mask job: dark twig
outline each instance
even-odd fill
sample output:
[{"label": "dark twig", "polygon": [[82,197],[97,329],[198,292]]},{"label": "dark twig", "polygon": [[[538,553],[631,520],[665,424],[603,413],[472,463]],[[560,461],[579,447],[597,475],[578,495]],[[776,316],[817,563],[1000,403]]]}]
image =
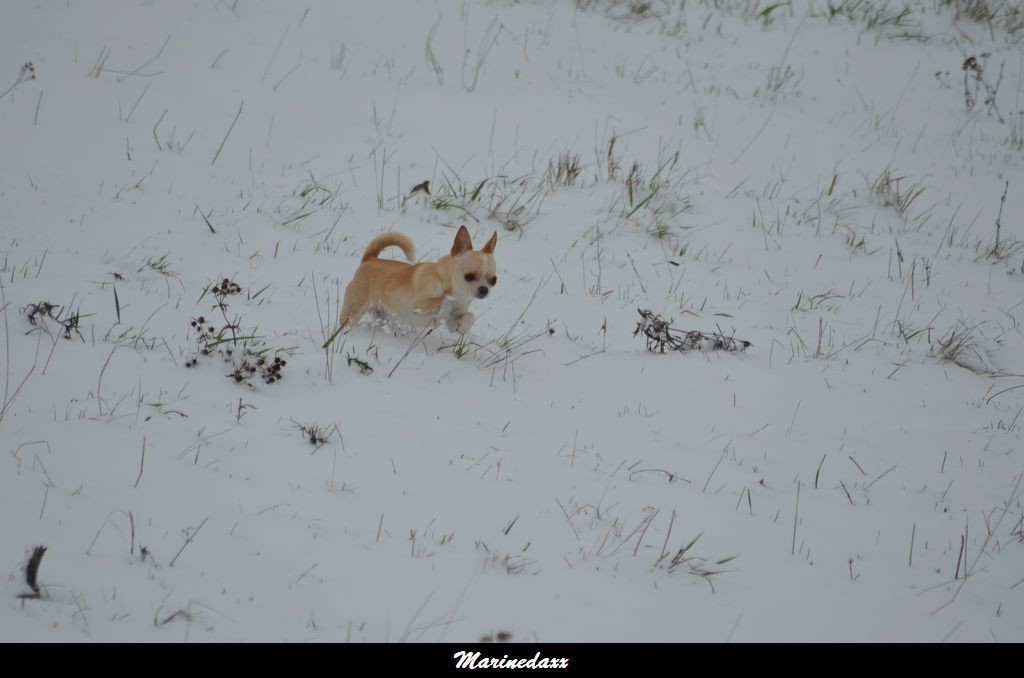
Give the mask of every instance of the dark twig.
[{"label": "dark twig", "polygon": [[195,530],[190,532],[183,545],[181,548],[170,562],[168,566],[172,567],[177,559],[188,545],[192,542],[197,534],[206,523],[209,517],[206,517]]},{"label": "dark twig", "polygon": [[221,143],[216,152],[211,163],[211,167],[214,165],[240,116],[244,105],[244,100],[240,105],[239,109],[224,138]]},{"label": "dark twig", "polygon": [[634,336],[642,334],[646,337],[648,350],[664,353],[667,348],[682,352],[694,350],[703,351],[719,351],[740,352],[752,345],[749,341],[741,340],[726,335],[719,329],[713,333],[679,330],[671,326],[671,322],[649,310],[637,309],[641,317],[634,332]]},{"label": "dark twig", "polygon": [[38,546],[33,549],[32,554],[26,566],[26,581],[33,593],[22,594],[17,597],[24,599],[37,599],[41,598],[41,591],[37,580],[39,568],[43,557],[47,549],[45,546]]},{"label": "dark twig", "polygon": [[144,467],[145,448],[146,442],[146,438],[144,437],[141,454],[140,465],[140,470],[137,478],[132,488],[137,488],[142,476]]}]

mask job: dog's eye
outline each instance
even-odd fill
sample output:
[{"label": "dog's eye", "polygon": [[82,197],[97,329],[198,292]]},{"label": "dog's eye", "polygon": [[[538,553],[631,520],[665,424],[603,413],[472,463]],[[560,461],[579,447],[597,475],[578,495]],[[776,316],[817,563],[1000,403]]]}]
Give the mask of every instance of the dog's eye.
[{"label": "dog's eye", "polygon": [[496,285],[497,281],[497,277],[496,276],[492,276],[489,280],[489,284],[492,286]]},{"label": "dog's eye", "polygon": [[473,273],[468,273],[464,275],[466,282],[473,282],[477,280],[477,274]]}]

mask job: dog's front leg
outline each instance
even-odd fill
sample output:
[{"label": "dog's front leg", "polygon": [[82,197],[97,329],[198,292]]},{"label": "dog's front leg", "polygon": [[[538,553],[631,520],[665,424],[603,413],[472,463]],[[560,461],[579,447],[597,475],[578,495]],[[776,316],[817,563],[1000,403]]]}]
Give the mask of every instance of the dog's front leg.
[{"label": "dog's front leg", "polygon": [[453,317],[449,322],[450,323],[454,320],[454,329],[452,329],[452,325],[449,324],[449,329],[463,335],[467,334],[475,321],[475,315],[467,311]]},{"label": "dog's front leg", "polygon": [[429,298],[419,302],[413,310],[414,316],[426,321],[426,325],[433,329],[435,329],[440,326],[443,315],[444,307],[444,299],[440,298]]},{"label": "dog's front leg", "polygon": [[445,297],[437,313],[437,319],[438,325],[443,320],[450,332],[455,332],[455,319],[458,313],[454,305],[452,297]]},{"label": "dog's front leg", "polygon": [[451,297],[446,297],[439,311],[439,317],[444,319],[447,327],[450,332],[464,335],[468,333],[475,320],[475,316],[468,311],[468,304],[462,303]]}]

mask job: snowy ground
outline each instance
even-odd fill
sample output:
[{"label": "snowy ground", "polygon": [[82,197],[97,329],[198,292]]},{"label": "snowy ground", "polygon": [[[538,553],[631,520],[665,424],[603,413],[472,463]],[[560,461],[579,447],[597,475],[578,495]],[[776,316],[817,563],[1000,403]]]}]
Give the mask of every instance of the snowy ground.
[{"label": "snowy ground", "polygon": [[[0,98],[0,240],[4,330],[0,443],[0,640],[474,641],[505,632],[514,641],[1024,641],[1023,389],[1024,369],[1024,123],[1018,2],[993,2],[990,22],[944,2],[849,0],[831,13],[826,2],[454,2],[294,3],[235,0],[68,2],[0,4],[0,92],[29,60],[36,74]],[[441,330],[424,338],[362,326],[321,348],[335,328],[338,298],[372,236],[392,228],[411,235],[425,260],[444,254],[461,222],[479,243],[497,229],[499,281],[465,344]],[[236,383],[220,355],[200,356],[190,320],[202,316],[286,360],[280,381]],[[754,343],[745,353],[653,354],[632,333],[644,307],[686,329],[721,330]],[[26,599],[25,564],[34,545],[47,546],[38,574],[40,599]],[[241,288],[218,311],[212,286],[227,277]],[[41,301],[55,304],[48,318],[28,317]],[[320,427],[316,444],[299,426]],[[430,179],[431,196],[410,189]]]}]

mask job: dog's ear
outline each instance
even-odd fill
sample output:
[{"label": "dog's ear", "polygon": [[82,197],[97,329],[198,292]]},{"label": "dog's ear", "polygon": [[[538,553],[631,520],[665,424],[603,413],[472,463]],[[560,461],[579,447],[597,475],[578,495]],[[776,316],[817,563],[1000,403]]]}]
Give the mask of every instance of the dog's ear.
[{"label": "dog's ear", "polygon": [[452,256],[457,256],[473,249],[470,235],[465,225],[462,225],[458,231],[454,241],[451,253]]},{"label": "dog's ear", "polygon": [[497,234],[496,230],[491,237],[486,243],[483,247],[481,251],[488,254],[493,254],[495,247],[497,239]]}]

